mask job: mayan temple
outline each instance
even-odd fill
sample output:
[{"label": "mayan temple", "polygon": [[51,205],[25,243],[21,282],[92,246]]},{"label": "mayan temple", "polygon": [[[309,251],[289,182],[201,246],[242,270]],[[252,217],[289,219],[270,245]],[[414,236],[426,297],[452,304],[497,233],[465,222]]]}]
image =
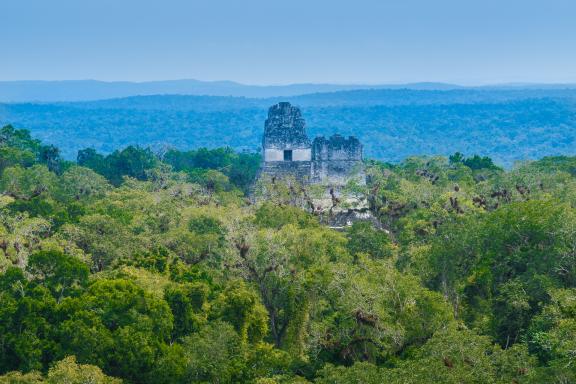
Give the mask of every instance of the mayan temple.
[{"label": "mayan temple", "polygon": [[301,113],[300,109],[287,102],[281,102],[269,108],[263,136],[263,161],[260,178],[278,179],[293,177],[303,185],[320,184],[336,187],[345,185],[352,180],[362,185],[366,183],[362,158],[362,146],[358,139],[352,136],[346,138],[336,134],[328,138],[322,137],[317,137],[311,142],[305,130],[305,121]]},{"label": "mayan temple", "polygon": [[[381,226],[370,212],[364,195],[350,192],[350,185],[362,186],[366,185],[366,176],[363,161],[362,143],[355,137],[351,136],[347,138],[337,134],[327,137],[320,136],[311,141],[306,132],[306,125],[300,109],[287,102],[281,102],[270,107],[264,128],[261,168],[258,177],[261,189],[260,199],[268,199],[276,184],[286,182],[290,187],[292,195],[290,204],[302,207],[319,216],[321,222],[333,228],[343,228],[357,221],[370,221],[376,226]],[[294,188],[294,180],[302,187]]]}]

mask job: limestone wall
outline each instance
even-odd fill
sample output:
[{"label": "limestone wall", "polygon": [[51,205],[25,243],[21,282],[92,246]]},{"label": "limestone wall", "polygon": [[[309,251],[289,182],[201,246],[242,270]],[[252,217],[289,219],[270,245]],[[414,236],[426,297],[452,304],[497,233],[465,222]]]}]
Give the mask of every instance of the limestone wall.
[{"label": "limestone wall", "polygon": [[294,161],[290,162],[280,161],[275,162],[265,162],[262,167],[259,177],[267,181],[271,180],[274,178],[278,180],[293,178],[302,184],[307,184],[310,182],[311,168],[311,161]]},{"label": "limestone wall", "polygon": [[305,130],[305,121],[301,115],[300,109],[286,102],[282,102],[270,107],[265,125],[263,141],[263,149],[309,149],[311,144]]},{"label": "limestone wall", "polygon": [[365,178],[364,169],[362,161],[362,146],[358,139],[354,137],[345,138],[340,135],[334,135],[327,139],[324,137],[317,137],[312,145],[311,181],[314,183],[322,183],[334,185],[345,185],[351,178],[355,178],[360,184],[365,184]]}]

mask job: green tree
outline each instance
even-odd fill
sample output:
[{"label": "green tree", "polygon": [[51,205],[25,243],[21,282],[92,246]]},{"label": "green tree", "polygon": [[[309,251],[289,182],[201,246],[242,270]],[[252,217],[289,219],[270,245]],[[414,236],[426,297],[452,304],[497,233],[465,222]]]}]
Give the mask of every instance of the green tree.
[{"label": "green tree", "polygon": [[81,288],[86,286],[88,282],[89,268],[81,260],[58,251],[40,251],[31,255],[28,262],[27,271],[33,276],[34,280],[44,285],[51,290],[53,294],[59,301],[65,296],[73,293],[76,288]]},{"label": "green tree", "polygon": [[328,305],[324,306],[322,311],[314,315],[314,337],[328,362],[349,363],[356,361],[369,361],[375,363],[380,363],[409,348],[418,347],[428,340],[435,332],[454,322],[449,307],[441,295],[420,286],[417,279],[412,276],[400,273],[392,267],[389,261],[360,260],[356,266],[339,265],[334,267],[333,277],[328,287]]},{"label": "green tree", "polygon": [[164,294],[165,298],[171,309],[174,319],[173,339],[177,339],[197,331],[207,322],[208,306],[208,296],[210,292],[210,288],[206,284],[199,282],[194,283],[185,283],[169,287]]},{"label": "green tree", "polygon": [[[88,362],[95,361],[102,365],[105,371],[115,376],[138,382],[149,382],[150,376],[159,353],[170,339],[173,327],[173,316],[168,305],[164,300],[157,298],[130,281],[121,279],[111,280],[101,279],[90,285],[84,295],[71,299],[62,304],[64,317],[61,328],[67,341],[64,350],[65,354],[72,354]],[[93,343],[94,349],[88,349],[86,343]],[[91,314],[97,314],[96,318]]]},{"label": "green tree", "polygon": [[65,198],[77,200],[101,197],[110,189],[110,187],[105,178],[88,168],[77,166],[73,166],[64,172],[60,180],[60,188]]},{"label": "green tree", "polygon": [[42,165],[35,165],[27,169],[18,166],[5,169],[0,180],[0,186],[6,195],[12,196],[16,199],[28,200],[43,195],[55,193],[58,181],[57,176]]},{"label": "green tree", "polygon": [[230,383],[236,381],[242,375],[244,368],[245,352],[242,342],[232,326],[226,323],[217,321],[206,325],[199,333],[185,337],[182,342],[185,357],[187,362],[186,367],[186,371],[184,375],[185,381],[194,382]]},{"label": "green tree", "polygon": [[372,223],[359,221],[355,223],[348,229],[347,234],[348,241],[347,245],[348,249],[351,254],[365,253],[375,258],[379,258],[380,259],[389,257],[394,253],[394,248],[388,235],[383,230],[379,230],[373,227]]},{"label": "green tree", "polygon": [[11,372],[0,377],[0,383],[5,384],[60,384],[64,383],[69,384],[121,384],[122,380],[108,376],[102,373],[101,369],[96,366],[90,365],[77,364],[74,356],[69,356],[58,362],[49,370],[47,376],[43,377],[39,372],[33,372],[25,374],[18,372]]},{"label": "green tree", "polygon": [[268,334],[268,317],[265,307],[261,304],[260,299],[257,294],[242,281],[233,281],[219,296],[214,302],[212,312],[212,317],[232,324],[244,343],[249,342],[253,344],[261,341]]}]

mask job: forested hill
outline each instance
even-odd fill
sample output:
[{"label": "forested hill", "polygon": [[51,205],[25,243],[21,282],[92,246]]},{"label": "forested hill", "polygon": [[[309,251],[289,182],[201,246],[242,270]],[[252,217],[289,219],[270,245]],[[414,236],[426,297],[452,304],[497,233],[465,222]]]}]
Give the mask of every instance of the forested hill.
[{"label": "forested hill", "polygon": [[310,135],[339,133],[358,136],[364,144],[366,156],[395,163],[413,154],[433,154],[448,155],[457,151],[491,156],[498,165],[510,166],[516,160],[536,159],[547,155],[572,154],[576,153],[576,89],[512,89],[457,89],[440,91],[398,89],[345,91],[279,98],[255,99],[238,97],[194,96],[147,96],[89,102],[33,104],[0,104],[0,123],[30,129],[35,136],[59,147],[66,158],[74,159],[79,149],[89,147],[107,153],[131,144],[156,147],[172,146],[182,150],[206,147],[230,146],[238,150],[258,151],[267,108],[282,99],[302,107]]},{"label": "forested hill", "polygon": [[[439,90],[458,89],[463,87],[451,84],[426,82],[422,83],[377,85],[347,84],[329,84],[301,83],[285,85],[250,85],[229,81],[203,81],[191,79],[182,80],[154,81],[143,82],[80,80],[50,81],[0,81],[0,102],[31,102],[84,101],[147,95],[170,94],[218,96],[263,97],[293,96],[312,93],[360,89],[400,89],[405,88],[427,90]],[[572,83],[564,85],[547,85],[548,88],[559,88],[565,87],[576,88]]]}]

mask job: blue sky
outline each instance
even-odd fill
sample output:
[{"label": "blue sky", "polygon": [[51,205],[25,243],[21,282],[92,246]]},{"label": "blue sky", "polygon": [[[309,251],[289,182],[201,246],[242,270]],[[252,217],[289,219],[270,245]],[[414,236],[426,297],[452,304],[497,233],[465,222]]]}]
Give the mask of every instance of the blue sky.
[{"label": "blue sky", "polygon": [[72,79],[125,80],[135,81],[192,78],[206,80],[231,80],[252,84],[283,84],[299,82],[362,83],[389,83],[437,81],[471,84],[514,82],[576,82],[576,1],[572,0],[330,0],[161,0],[2,0],[0,4],[0,80],[40,79],[45,80]]}]

